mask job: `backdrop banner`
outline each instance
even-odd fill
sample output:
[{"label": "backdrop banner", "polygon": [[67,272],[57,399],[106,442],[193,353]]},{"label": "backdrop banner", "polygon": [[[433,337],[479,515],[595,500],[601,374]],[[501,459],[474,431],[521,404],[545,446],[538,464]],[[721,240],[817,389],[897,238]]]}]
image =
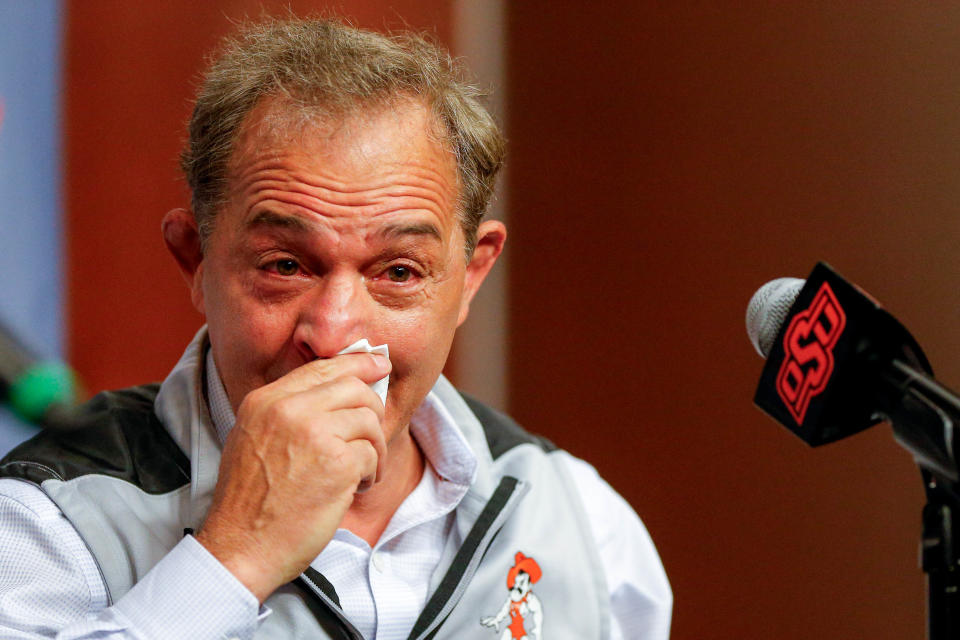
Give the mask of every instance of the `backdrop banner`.
[{"label": "backdrop banner", "polygon": [[[0,321],[42,357],[60,357],[63,349],[61,173],[60,109],[61,79],[61,3],[56,0],[0,0],[0,231]],[[0,410],[0,455],[34,432],[34,428],[19,421],[4,408]]]}]

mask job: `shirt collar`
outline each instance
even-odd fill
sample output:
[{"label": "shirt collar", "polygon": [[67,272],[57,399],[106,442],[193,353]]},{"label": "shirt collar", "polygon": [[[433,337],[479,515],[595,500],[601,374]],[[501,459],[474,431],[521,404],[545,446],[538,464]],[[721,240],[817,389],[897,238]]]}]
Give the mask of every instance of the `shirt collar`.
[{"label": "shirt collar", "polygon": [[235,416],[227,394],[215,364],[213,356],[212,349],[208,349],[206,356],[206,370],[207,396],[210,414],[221,446],[225,443],[228,434],[235,422]]},{"label": "shirt collar", "polygon": [[[477,457],[437,392],[431,391],[411,418],[410,431],[430,464],[441,478],[457,484],[472,485],[477,472]],[[210,413],[221,447],[235,423],[235,415],[216,367],[211,348],[206,353],[206,389]]]}]

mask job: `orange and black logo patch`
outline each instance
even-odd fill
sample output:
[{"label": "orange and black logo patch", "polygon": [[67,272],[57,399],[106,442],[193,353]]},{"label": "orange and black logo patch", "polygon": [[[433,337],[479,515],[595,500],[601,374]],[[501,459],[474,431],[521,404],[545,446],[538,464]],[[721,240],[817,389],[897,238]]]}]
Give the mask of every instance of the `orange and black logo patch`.
[{"label": "orange and black logo patch", "polygon": [[776,387],[778,393],[798,425],[802,424],[812,399],[825,390],[834,370],[834,360],[833,349],[846,326],[846,315],[829,285],[826,281],[818,291],[809,307],[794,316],[784,336],[785,357],[778,373]]}]

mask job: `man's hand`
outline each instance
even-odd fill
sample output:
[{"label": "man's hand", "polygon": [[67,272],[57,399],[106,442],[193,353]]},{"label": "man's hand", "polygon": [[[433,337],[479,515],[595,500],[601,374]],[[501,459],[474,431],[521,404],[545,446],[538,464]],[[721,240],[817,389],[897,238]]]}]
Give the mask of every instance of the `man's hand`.
[{"label": "man's hand", "polygon": [[357,493],[370,487],[381,474],[387,451],[382,426],[384,406],[368,385],[390,372],[389,359],[370,354],[348,354],[311,362],[248,394],[239,407],[236,424],[226,440],[211,509],[197,539],[262,602],[277,588],[299,575],[330,541]]}]

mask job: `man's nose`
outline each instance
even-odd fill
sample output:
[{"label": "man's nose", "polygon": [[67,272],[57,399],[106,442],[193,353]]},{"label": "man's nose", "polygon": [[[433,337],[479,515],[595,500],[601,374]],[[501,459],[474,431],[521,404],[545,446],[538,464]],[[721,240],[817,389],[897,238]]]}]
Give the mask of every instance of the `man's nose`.
[{"label": "man's nose", "polygon": [[368,318],[367,296],[362,276],[348,273],[331,273],[319,281],[313,289],[303,295],[301,299],[302,304],[294,336],[295,345],[308,359],[332,357],[345,347],[364,337]]}]

